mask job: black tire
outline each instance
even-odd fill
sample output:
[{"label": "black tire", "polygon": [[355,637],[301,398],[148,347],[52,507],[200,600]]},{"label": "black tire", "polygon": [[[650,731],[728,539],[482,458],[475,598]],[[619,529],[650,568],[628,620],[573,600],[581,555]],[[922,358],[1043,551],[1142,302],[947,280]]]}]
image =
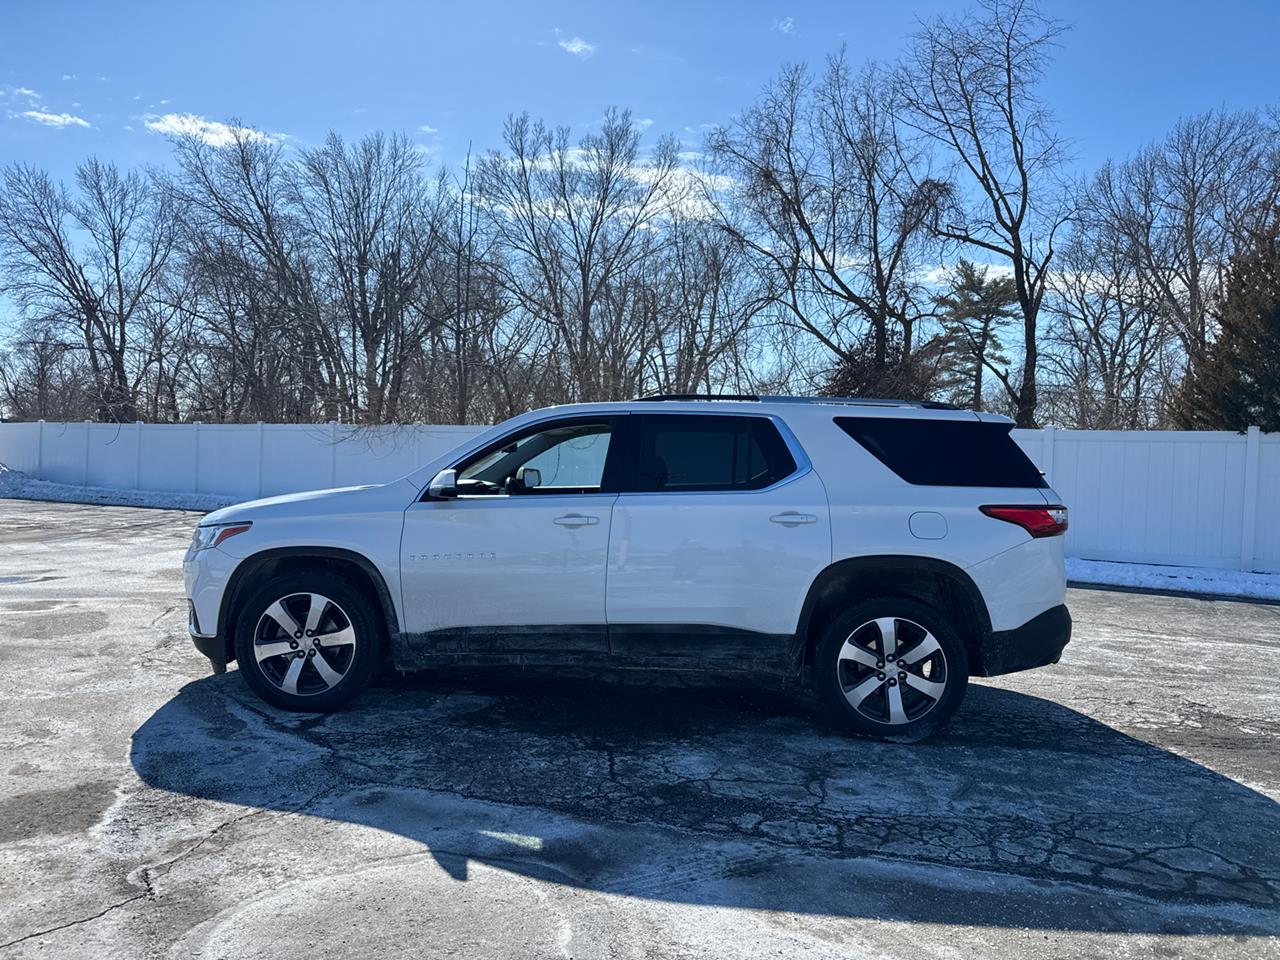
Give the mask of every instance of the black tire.
[{"label": "black tire", "polygon": [[[338,573],[320,569],[286,574],[268,581],[254,591],[241,606],[235,623],[235,644],[239,672],[250,689],[267,702],[287,710],[328,713],[350,701],[376,676],[385,658],[385,631],[374,605],[362,590]],[[310,653],[312,641],[305,637],[292,638],[267,612],[278,600],[299,626],[308,609],[311,594],[328,599],[317,634],[338,639],[345,620],[355,636],[349,653],[342,649],[347,645],[319,647]],[[275,647],[293,641],[304,656],[292,683],[297,692],[288,692],[280,686],[297,654],[291,651],[259,661],[257,651],[270,644]],[[312,659],[316,656],[322,657],[324,672]],[[340,679],[328,686],[326,678],[340,675]]]},{"label": "black tire", "polygon": [[[813,663],[814,681],[818,694],[831,715],[857,734],[901,742],[917,742],[933,734],[949,720],[963,700],[969,676],[965,646],[954,628],[940,612],[923,603],[911,599],[883,598],[860,602],[833,616],[821,632]],[[897,652],[909,658],[934,647],[926,641],[924,631],[936,641],[936,650],[913,663],[885,662],[886,653],[877,649],[880,627],[874,622],[892,618]],[[849,651],[857,660],[841,656],[847,640],[866,651]],[[896,705],[891,702],[893,688],[898,689]]]}]

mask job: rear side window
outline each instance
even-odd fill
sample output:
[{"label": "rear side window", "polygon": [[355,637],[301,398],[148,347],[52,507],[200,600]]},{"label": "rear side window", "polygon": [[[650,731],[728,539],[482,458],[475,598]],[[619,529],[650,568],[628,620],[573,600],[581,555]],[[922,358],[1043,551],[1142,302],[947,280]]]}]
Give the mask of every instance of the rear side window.
[{"label": "rear side window", "polygon": [[639,415],[639,444],[634,489],[643,492],[679,492],[762,489],[795,472],[796,464],[774,424],[761,416],[673,415]]},{"label": "rear side window", "polygon": [[977,421],[858,417],[834,418],[837,425],[902,479],[914,485],[1041,488],[1047,486],[1045,480],[1010,435],[1011,425]]}]

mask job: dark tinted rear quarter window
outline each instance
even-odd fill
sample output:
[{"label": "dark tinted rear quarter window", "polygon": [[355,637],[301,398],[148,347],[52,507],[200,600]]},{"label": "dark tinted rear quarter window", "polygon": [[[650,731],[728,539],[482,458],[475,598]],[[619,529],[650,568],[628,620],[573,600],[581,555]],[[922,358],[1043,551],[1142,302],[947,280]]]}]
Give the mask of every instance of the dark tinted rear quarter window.
[{"label": "dark tinted rear quarter window", "polygon": [[902,479],[915,485],[1040,488],[1047,485],[1034,465],[1010,436],[1010,424],[975,421],[863,417],[834,418],[837,425]]},{"label": "dark tinted rear quarter window", "polygon": [[640,416],[638,461],[635,489],[644,492],[671,492],[762,489],[795,472],[796,464],[774,424],[766,418],[745,416],[669,414]]}]

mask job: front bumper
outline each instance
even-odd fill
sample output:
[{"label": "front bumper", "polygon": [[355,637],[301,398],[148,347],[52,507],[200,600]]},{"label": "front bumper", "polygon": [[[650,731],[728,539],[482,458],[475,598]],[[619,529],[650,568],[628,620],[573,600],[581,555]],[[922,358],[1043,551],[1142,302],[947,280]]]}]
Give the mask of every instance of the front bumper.
[{"label": "front bumper", "polygon": [[1072,622],[1067,606],[1063,604],[1048,609],[1021,626],[1010,630],[994,631],[986,637],[980,648],[979,655],[980,663],[971,665],[971,673],[976,676],[995,676],[1057,663],[1071,636]]},{"label": "front bumper", "polygon": [[198,619],[197,609],[193,601],[188,599],[189,614],[188,621],[188,632],[196,649],[209,660],[215,673],[221,673],[225,672],[227,660],[226,639],[220,635],[203,633]]},{"label": "front bumper", "polygon": [[222,599],[231,575],[239,561],[215,547],[195,553],[188,552],[184,560],[184,577],[189,606],[188,632],[196,649],[210,660],[216,672],[221,672],[227,663],[226,636],[226,625],[220,622]]}]

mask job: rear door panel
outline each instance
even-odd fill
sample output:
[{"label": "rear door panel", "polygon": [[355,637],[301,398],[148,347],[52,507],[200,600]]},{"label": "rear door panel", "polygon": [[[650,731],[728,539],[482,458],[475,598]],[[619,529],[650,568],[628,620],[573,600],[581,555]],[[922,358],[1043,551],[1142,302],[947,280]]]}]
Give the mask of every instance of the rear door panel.
[{"label": "rear door panel", "polygon": [[620,657],[686,657],[696,659],[782,659],[789,655],[804,598],[815,577],[830,562],[831,540],[826,490],[800,449],[794,474],[761,490],[622,492],[614,504],[606,588],[611,653]]}]

